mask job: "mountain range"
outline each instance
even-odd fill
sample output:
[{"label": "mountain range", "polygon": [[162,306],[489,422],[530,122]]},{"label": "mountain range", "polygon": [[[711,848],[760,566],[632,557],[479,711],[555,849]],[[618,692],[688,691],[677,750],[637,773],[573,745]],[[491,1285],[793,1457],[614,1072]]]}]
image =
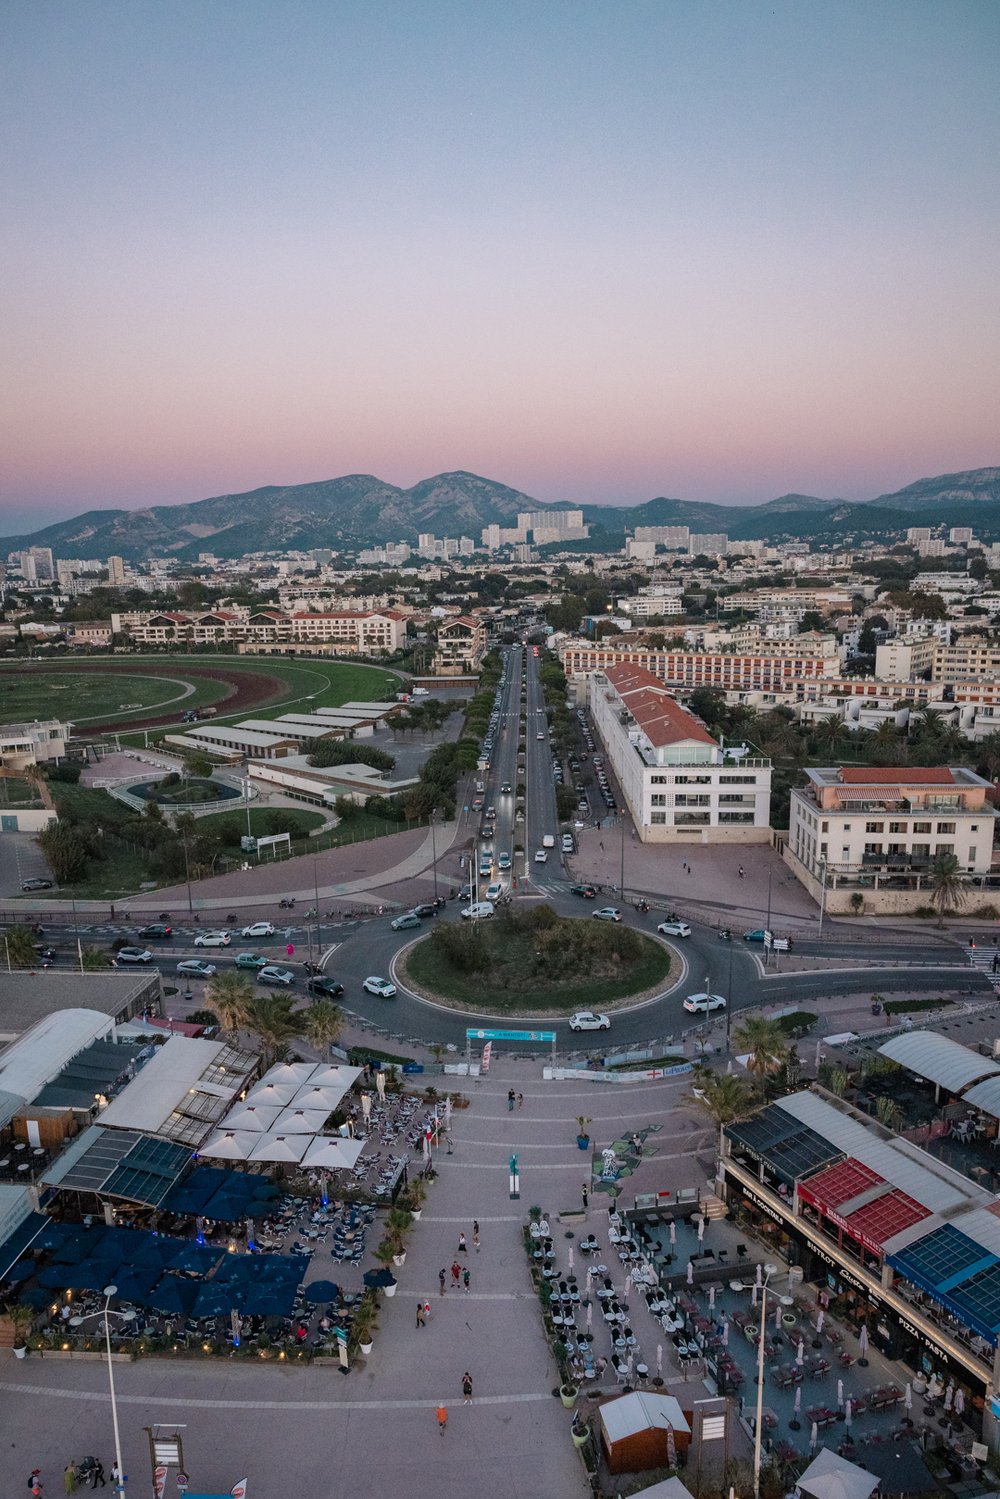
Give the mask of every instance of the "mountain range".
[{"label": "mountain range", "polygon": [[1000,468],[993,467],[923,479],[893,493],[854,503],[790,493],[758,506],[728,506],[660,497],[636,506],[547,504],[517,490],[464,471],[440,474],[404,490],[367,474],[291,486],[274,486],[182,504],[131,510],[95,510],[28,534],[6,537],[2,548],[10,553],[31,546],[50,547],[56,557],[92,560],[117,555],[134,562],[161,556],[194,561],[201,551],[232,559],[250,552],[301,550],[322,547],[345,550],[397,540],[416,542],[419,533],[478,539],[486,524],[514,525],[519,511],[582,508],[596,549],[620,547],[625,531],[649,525],[687,525],[695,530],[725,533],[735,539],[799,539],[833,543],[895,534],[914,524],[973,525],[981,539],[1000,539]]}]

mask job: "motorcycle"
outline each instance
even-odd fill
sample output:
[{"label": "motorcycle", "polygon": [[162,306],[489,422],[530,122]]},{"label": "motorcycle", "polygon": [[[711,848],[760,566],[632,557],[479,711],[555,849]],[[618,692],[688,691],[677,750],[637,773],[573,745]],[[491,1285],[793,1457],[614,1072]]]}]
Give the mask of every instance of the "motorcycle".
[{"label": "motorcycle", "polygon": [[279,902],[279,909],[293,909],[296,903],[295,898],[282,898]]},{"label": "motorcycle", "polygon": [[649,912],[650,908],[649,904],[644,900],[640,900],[633,903],[634,908],[636,912],[644,914]]},{"label": "motorcycle", "polygon": [[730,929],[724,928],[725,929],[720,929],[718,934],[721,941],[732,941],[732,934]]}]

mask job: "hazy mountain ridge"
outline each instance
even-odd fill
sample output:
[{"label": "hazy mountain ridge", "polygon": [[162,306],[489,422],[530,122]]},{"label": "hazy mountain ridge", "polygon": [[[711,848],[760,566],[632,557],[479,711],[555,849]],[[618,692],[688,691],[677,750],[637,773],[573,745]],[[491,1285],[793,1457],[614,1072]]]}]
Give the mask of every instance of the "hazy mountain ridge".
[{"label": "hazy mountain ridge", "polygon": [[158,555],[191,560],[204,550],[228,559],[250,552],[331,547],[338,550],[402,539],[415,543],[419,532],[456,536],[466,533],[478,542],[481,529],[491,523],[512,526],[519,511],[581,508],[597,542],[606,544],[641,525],[687,525],[694,531],[723,532],[736,539],[830,538],[886,533],[925,519],[928,523],[973,524],[1000,535],[1000,468],[993,467],[919,480],[899,491],[859,503],[789,493],[758,506],[727,506],[662,497],[634,506],[547,504],[517,490],[463,470],[439,474],[404,490],[365,473],[292,486],[264,486],[249,492],[222,495],[186,504],[127,510],[95,510],[28,534],[3,538],[0,547],[4,553],[35,545],[51,547],[57,557],[95,559],[117,554],[135,562]]}]

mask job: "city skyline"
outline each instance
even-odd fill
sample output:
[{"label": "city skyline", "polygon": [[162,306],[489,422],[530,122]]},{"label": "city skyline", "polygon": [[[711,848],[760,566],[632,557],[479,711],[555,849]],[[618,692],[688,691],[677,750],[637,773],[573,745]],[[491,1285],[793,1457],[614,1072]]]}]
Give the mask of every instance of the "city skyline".
[{"label": "city skyline", "polygon": [[540,500],[631,505],[658,496],[752,505],[791,491],[827,498],[868,499],[926,476],[987,466],[996,460],[998,103],[993,85],[1000,17],[983,4],[741,8],[727,5],[511,5],[495,15],[449,3],[384,8],[302,2],[274,11],[265,6],[16,5],[8,12],[2,73],[5,288],[0,292],[8,398],[0,432],[0,533],[23,531],[93,508],[141,507],[363,471],[400,485],[457,468],[495,477]]}]

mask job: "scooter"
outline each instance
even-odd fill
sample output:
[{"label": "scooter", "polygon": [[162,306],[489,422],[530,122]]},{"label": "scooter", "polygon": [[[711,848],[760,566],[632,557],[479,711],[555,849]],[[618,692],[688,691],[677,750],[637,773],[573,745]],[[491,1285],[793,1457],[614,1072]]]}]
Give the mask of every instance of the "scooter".
[{"label": "scooter", "polygon": [[732,935],[731,930],[727,928],[719,929],[718,937],[719,935],[720,940],[727,941],[732,941]]},{"label": "scooter", "polygon": [[293,909],[296,903],[295,898],[282,898],[279,902],[279,909]]}]

